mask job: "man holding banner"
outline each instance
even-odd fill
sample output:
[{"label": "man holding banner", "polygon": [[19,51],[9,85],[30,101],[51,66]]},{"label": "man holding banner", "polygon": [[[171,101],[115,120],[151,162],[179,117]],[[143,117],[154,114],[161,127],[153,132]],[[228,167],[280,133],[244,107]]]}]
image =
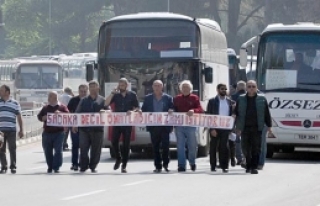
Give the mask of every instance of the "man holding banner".
[{"label": "man holding banner", "polygon": [[[178,161],[178,172],[186,172],[186,143],[188,150],[188,158],[190,166],[192,171],[196,171],[196,164],[195,162],[197,154],[197,146],[196,131],[196,127],[188,126],[177,126],[175,129],[177,139]],[[186,113],[187,116],[193,116],[194,113],[203,113],[203,110],[200,104],[199,97],[196,95],[192,94],[193,85],[189,80],[185,80],[180,83],[179,88],[182,94],[177,95],[174,99],[174,108],[176,112]]]},{"label": "man holding banner", "polygon": [[[80,172],[85,172],[89,167],[92,173],[97,173],[96,168],[100,160],[101,153],[103,140],[103,126],[89,126],[87,127],[81,127],[79,131],[80,158]],[[84,97],[80,102],[76,110],[76,113],[96,113],[103,112],[108,109],[105,105],[105,98],[99,95],[99,83],[96,81],[89,81],[89,96]],[[77,134],[78,128],[74,127],[72,132]],[[90,160],[88,155],[90,149]]]},{"label": "man holding banner", "polygon": [[47,125],[48,117],[47,119],[48,113],[67,113],[69,112],[66,106],[58,102],[58,95],[56,91],[51,91],[48,95],[48,104],[43,107],[37,116],[39,121],[43,122],[43,127],[44,129],[42,135],[42,144],[46,160],[48,166],[47,173],[52,173],[53,170],[55,173],[59,173],[59,170],[62,165],[63,161],[63,156],[62,152],[64,136],[64,132],[65,130],[63,126],[55,127],[49,126]]},{"label": "man holding banner", "polygon": [[[151,141],[153,146],[154,160],[155,169],[154,172],[159,174],[162,170],[163,167],[166,172],[170,172],[168,167],[169,163],[169,135],[173,130],[173,126],[147,126],[147,131],[150,131]],[[153,90],[153,94],[150,94],[145,97],[142,107],[142,112],[173,112],[174,105],[173,104],[173,98],[167,94],[163,93],[163,82],[160,80],[155,80],[152,86]],[[162,150],[162,155],[161,153]]]},{"label": "man holding banner", "polygon": [[[131,115],[131,112],[135,111],[139,108],[139,104],[137,96],[135,92],[127,90],[129,82],[126,78],[121,78],[118,83],[118,87],[114,89],[110,95],[106,98],[105,105],[109,105],[114,103],[115,108],[113,112],[127,112],[127,115]],[[127,173],[126,168],[129,156],[130,148],[130,139],[132,130],[132,126],[113,126],[112,137],[112,146],[115,152],[116,157],[116,161],[114,166],[114,170],[118,170],[122,161],[121,170],[122,173]],[[121,150],[122,154],[120,152],[119,143],[121,135],[123,136],[123,150]]]},{"label": "man holding banner", "polygon": [[[231,131],[227,129],[213,129],[213,128],[209,130],[210,134],[210,159],[211,171],[214,172],[216,171],[216,166],[217,160],[216,155],[218,147],[219,158],[219,162],[220,166],[224,173],[228,173],[229,161],[230,145],[228,145],[229,141],[229,135]],[[227,88],[226,84],[217,84],[217,91],[218,95],[215,97],[209,100],[207,107],[207,114],[219,115],[224,116],[232,116],[232,100],[226,96],[227,92]]]}]

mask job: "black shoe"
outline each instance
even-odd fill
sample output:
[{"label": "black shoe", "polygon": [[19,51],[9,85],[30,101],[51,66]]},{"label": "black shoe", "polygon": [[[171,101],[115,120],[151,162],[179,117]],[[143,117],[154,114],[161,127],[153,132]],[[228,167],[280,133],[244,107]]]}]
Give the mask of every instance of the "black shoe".
[{"label": "black shoe", "polygon": [[94,169],[91,169],[92,174],[93,173],[97,173],[98,171]]},{"label": "black shoe", "polygon": [[228,173],[230,171],[227,169],[223,169],[223,171],[222,169],[223,173]]},{"label": "black shoe", "polygon": [[186,172],[186,169],[182,167],[178,167],[178,172]]},{"label": "black shoe", "polygon": [[3,168],[0,170],[0,174],[5,174],[7,172],[7,168]]},{"label": "black shoe", "polygon": [[246,173],[251,173],[251,169],[246,169]]},{"label": "black shoe", "polygon": [[240,160],[238,160],[236,164],[237,165],[241,165],[242,161]]},{"label": "black shoe", "polygon": [[258,170],[263,170],[264,165],[258,165],[258,169],[257,167]]},{"label": "black shoe", "polygon": [[190,165],[192,171],[196,171],[196,164],[192,164],[194,165]]},{"label": "black shoe", "polygon": [[48,170],[47,168],[47,173],[52,173],[53,170],[49,168]]},{"label": "black shoe", "polygon": [[86,172],[87,169],[80,169],[81,174],[82,173]]},{"label": "black shoe", "polygon": [[231,158],[231,166],[234,167],[235,167],[236,163],[236,162],[235,158]]},{"label": "black shoe", "polygon": [[120,169],[119,168],[121,163],[121,159],[117,159],[114,166],[114,170]]},{"label": "black shoe", "polygon": [[79,167],[77,166],[73,166],[73,170],[76,171],[80,170],[79,169]]},{"label": "black shoe", "polygon": [[54,173],[60,173],[59,170],[54,170]]},{"label": "black shoe", "polygon": [[122,168],[121,171],[121,173],[127,173],[127,172],[126,168]]},{"label": "black shoe", "polygon": [[211,172],[216,172],[216,169],[212,167],[211,170]]},{"label": "black shoe", "polygon": [[258,174],[258,170],[256,169],[252,169],[251,172],[251,174]]},{"label": "black shoe", "polygon": [[167,167],[169,166],[165,166],[163,167],[166,172],[170,172],[169,168]]},{"label": "black shoe", "polygon": [[16,174],[16,169],[14,168],[15,169],[11,169],[11,173],[14,174]]},{"label": "black shoe", "polygon": [[161,173],[162,171],[162,169],[156,169],[152,171],[155,173]]}]

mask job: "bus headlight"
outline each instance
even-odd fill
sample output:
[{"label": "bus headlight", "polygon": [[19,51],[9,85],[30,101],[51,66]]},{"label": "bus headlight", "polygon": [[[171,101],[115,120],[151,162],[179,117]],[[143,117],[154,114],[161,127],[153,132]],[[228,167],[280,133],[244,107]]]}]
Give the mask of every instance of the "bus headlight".
[{"label": "bus headlight", "polygon": [[272,127],[278,127],[278,124],[274,121],[276,120],[272,119]]}]

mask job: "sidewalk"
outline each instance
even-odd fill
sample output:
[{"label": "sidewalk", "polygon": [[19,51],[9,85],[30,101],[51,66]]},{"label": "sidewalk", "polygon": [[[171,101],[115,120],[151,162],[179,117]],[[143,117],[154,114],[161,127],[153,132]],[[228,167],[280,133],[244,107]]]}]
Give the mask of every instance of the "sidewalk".
[{"label": "sidewalk", "polygon": [[23,146],[29,144],[39,142],[41,141],[42,137],[41,135],[37,135],[39,136],[25,138],[19,139],[17,137],[16,143],[17,147]]}]

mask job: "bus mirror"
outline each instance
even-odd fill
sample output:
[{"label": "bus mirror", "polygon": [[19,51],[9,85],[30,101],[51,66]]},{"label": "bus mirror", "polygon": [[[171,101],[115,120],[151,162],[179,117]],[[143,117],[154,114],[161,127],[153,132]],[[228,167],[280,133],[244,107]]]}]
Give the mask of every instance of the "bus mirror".
[{"label": "bus mirror", "polygon": [[240,51],[240,66],[246,68],[247,66],[247,53],[246,49],[241,48]]},{"label": "bus mirror", "polygon": [[86,67],[86,79],[88,82],[92,80],[93,80],[94,76],[94,64],[87,64]]},{"label": "bus mirror", "polygon": [[12,80],[15,80],[15,73],[12,73],[11,76]]},{"label": "bus mirror", "polygon": [[65,77],[68,78],[69,76],[69,72],[67,71],[65,71]]},{"label": "bus mirror", "polygon": [[213,69],[210,67],[206,67],[204,70],[205,82],[208,83],[212,83],[213,81]]}]

